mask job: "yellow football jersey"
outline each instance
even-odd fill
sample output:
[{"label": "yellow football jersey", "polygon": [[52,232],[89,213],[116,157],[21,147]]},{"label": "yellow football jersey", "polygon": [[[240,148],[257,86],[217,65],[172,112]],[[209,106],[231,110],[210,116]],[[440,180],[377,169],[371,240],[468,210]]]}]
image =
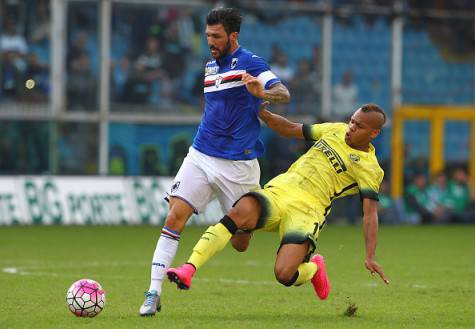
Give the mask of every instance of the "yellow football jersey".
[{"label": "yellow football jersey", "polygon": [[365,152],[351,148],[345,141],[345,135],[348,125],[344,123],[326,123],[307,126],[303,125],[303,132],[306,139],[316,141],[314,145],[303,155],[284,173],[269,181],[266,186],[275,186],[284,189],[291,189],[322,209],[323,217],[329,213],[332,201],[337,198],[360,193],[361,198],[368,198],[378,200],[378,192],[384,173],[377,160],[374,147],[370,144],[369,151]]}]

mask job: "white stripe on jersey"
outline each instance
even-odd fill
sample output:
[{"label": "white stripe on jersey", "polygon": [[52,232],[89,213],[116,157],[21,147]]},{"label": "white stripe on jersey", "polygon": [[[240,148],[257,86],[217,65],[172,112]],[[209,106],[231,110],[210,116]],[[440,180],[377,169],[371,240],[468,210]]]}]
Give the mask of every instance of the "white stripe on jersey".
[{"label": "white stripe on jersey", "polygon": [[267,82],[273,79],[277,79],[276,75],[272,72],[269,70],[267,71],[265,71],[258,75],[257,78],[263,87],[265,87]]},{"label": "white stripe on jersey", "polygon": [[239,87],[244,85],[244,82],[242,81],[233,81],[231,82],[230,82],[219,84],[218,85],[214,84],[210,86],[206,87],[204,87],[204,93],[214,92],[232,88]]}]

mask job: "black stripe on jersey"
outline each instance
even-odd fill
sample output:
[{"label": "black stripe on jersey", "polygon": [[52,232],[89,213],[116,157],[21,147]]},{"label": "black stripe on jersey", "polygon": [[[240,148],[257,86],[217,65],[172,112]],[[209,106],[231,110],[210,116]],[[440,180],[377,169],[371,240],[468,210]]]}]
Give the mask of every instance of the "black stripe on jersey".
[{"label": "black stripe on jersey", "polygon": [[[224,78],[222,80],[220,84],[221,85],[231,82],[240,81],[242,80],[242,75],[238,75],[228,79]],[[215,81],[217,80],[213,80],[209,81],[205,81],[204,83],[204,87],[207,87],[215,85]]]},{"label": "black stripe on jersey", "polygon": [[305,139],[305,140],[309,141],[313,141],[313,139],[311,135],[311,125],[303,124],[302,127],[302,132]]},{"label": "black stripe on jersey", "polygon": [[360,197],[362,201],[364,198],[373,199],[371,200],[379,201],[379,194],[376,192],[370,189],[363,189],[365,190],[360,190]]},{"label": "black stripe on jersey", "polygon": [[326,220],[324,220],[323,223],[319,224],[318,222],[313,223],[315,224],[315,227],[313,233],[314,235],[324,227],[326,223]]},{"label": "black stripe on jersey", "polygon": [[341,194],[354,187],[358,186],[358,184],[357,183],[353,183],[349,185],[344,188],[339,192],[334,194],[332,198],[330,199],[332,200],[337,197],[341,195]]},{"label": "black stripe on jersey", "polygon": [[325,208],[324,216],[325,218],[331,209],[331,203],[334,199],[342,194],[347,191],[353,188],[358,186],[358,184],[357,183],[353,183],[345,187],[339,192],[335,192],[333,196],[330,199],[330,205]]},{"label": "black stripe on jersey", "polygon": [[221,83],[225,83],[237,81],[242,81],[242,75],[239,75],[235,77],[230,79],[223,79],[223,82]]}]

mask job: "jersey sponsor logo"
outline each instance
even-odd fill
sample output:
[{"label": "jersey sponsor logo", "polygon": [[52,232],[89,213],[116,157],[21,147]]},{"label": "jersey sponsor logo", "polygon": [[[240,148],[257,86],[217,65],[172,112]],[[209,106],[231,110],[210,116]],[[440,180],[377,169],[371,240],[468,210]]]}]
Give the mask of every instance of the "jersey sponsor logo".
[{"label": "jersey sponsor logo", "polygon": [[231,69],[235,69],[237,65],[238,61],[238,58],[233,58],[231,64]]},{"label": "jersey sponsor logo", "polygon": [[171,188],[171,193],[173,193],[178,190],[178,189],[180,185],[180,181],[178,181],[174,183]]},{"label": "jersey sponsor logo", "polygon": [[360,161],[360,157],[358,155],[354,154],[350,154],[349,157],[351,161],[355,162],[355,163]]},{"label": "jersey sponsor logo", "polygon": [[342,159],[338,153],[323,139],[321,139],[315,143],[314,147],[320,151],[325,155],[332,165],[335,170],[337,174],[347,171],[347,169]]},{"label": "jersey sponsor logo", "polygon": [[206,66],[205,69],[205,76],[217,74],[219,69],[219,67],[217,66],[211,66],[213,67]]}]

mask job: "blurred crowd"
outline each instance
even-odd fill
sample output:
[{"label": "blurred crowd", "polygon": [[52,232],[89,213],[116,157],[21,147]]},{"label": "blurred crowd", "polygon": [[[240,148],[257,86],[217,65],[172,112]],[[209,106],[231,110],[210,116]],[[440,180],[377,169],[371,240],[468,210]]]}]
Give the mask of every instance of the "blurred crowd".
[{"label": "blurred crowd", "polygon": [[[391,20],[387,16],[343,14],[354,6],[393,6],[395,1],[379,0],[287,0],[293,3],[331,4],[336,10],[332,40],[331,93],[331,115],[321,117],[322,85],[322,23],[320,18],[303,12],[264,11],[244,0],[218,1],[209,0],[210,7],[218,3],[241,8],[246,19],[240,38],[243,46],[266,58],[272,70],[288,87],[292,94],[292,103],[285,106],[273,106],[272,111],[287,115],[301,115],[321,121],[346,121],[358,104],[375,102],[383,106],[391,117],[390,61],[391,49]],[[204,19],[208,8],[163,6],[113,1],[110,53],[110,91],[111,111],[181,114],[202,114],[203,90],[203,65],[210,58],[204,35]],[[407,103],[430,104],[474,104],[475,100],[473,67],[474,45],[473,21],[457,20],[438,21],[408,18],[404,29],[403,101]],[[49,0],[0,1],[1,28],[0,33],[0,111],[14,103],[48,105],[51,94],[50,66],[51,62],[51,9]],[[60,123],[6,120],[0,123],[0,174],[40,174],[53,172],[61,174],[98,174],[98,122],[74,122]],[[475,216],[468,187],[465,167],[449,170],[429,179],[426,173],[408,165],[404,200],[394,201],[389,196],[389,182],[385,181],[381,188],[381,218],[383,222],[432,223],[472,222]],[[71,111],[98,111],[100,59],[99,20],[99,1],[68,1],[66,19],[65,76],[66,110]],[[111,174],[130,175],[130,158],[139,163],[138,175],[174,175],[186,152],[190,140],[177,139],[168,146],[171,155],[165,162],[159,144],[135,145],[133,150],[129,145],[113,144],[109,148]],[[308,144],[281,138],[271,132],[264,136],[268,151],[261,161],[263,182],[283,171],[308,148]],[[412,1],[402,0],[402,9],[426,9],[475,10],[475,2],[467,0]],[[391,155],[387,137],[384,143],[379,139],[376,146],[387,177],[391,177],[387,163]],[[360,216],[359,201],[350,199],[342,215],[336,207],[334,213],[354,221]],[[427,161],[419,165],[427,169]]]},{"label": "blurred crowd", "polygon": [[466,172],[463,168],[455,168],[449,176],[444,172],[440,172],[432,177],[430,180],[422,173],[413,174],[410,184],[407,186],[404,199],[406,203],[404,220],[411,223],[434,224],[475,222],[475,210],[474,205],[470,200],[470,190],[468,184],[468,176]]},{"label": "blurred crowd", "polygon": [[[209,56],[203,32],[206,8],[195,8],[114,3],[113,7],[110,51],[111,67],[110,75],[112,111],[129,111],[132,105],[139,105],[141,111],[184,113],[201,113],[203,66]],[[3,19],[0,34],[1,59],[0,82],[0,102],[16,102],[43,103],[49,100],[51,85],[50,70],[51,53],[50,45],[51,9],[49,0],[27,1],[13,1],[0,3],[0,13]],[[369,99],[387,108],[390,103],[388,58],[390,49],[387,38],[390,30],[389,21],[373,16],[364,16],[361,21],[352,16],[337,15],[334,34],[336,51],[332,63],[333,104],[332,111],[336,118],[344,117],[348,112],[349,105]],[[257,49],[248,35],[242,44],[259,54],[269,46],[273,49],[266,57],[273,70],[292,90],[292,103],[285,110],[290,114],[319,114],[321,106],[321,32],[320,21],[303,14],[293,15],[280,11],[262,11],[251,6],[245,1],[230,1],[209,1],[211,5],[218,3],[241,7],[247,20],[245,25],[254,24],[257,39],[261,38],[259,31],[275,27],[280,35],[288,29],[278,25],[288,20],[298,25],[313,36],[308,47],[289,45],[298,36],[292,31],[276,40],[268,41]],[[66,101],[68,110],[97,111],[100,61],[100,46],[98,22],[99,2],[69,2],[67,8],[66,31]],[[433,91],[425,88],[422,92],[408,83],[413,80],[420,84],[416,78],[407,80],[407,88],[403,90],[410,102],[415,102],[411,97],[424,101],[442,88],[450,101],[468,102],[474,100],[469,85],[456,82],[463,80],[463,67],[455,82],[442,76],[439,82],[433,74],[416,71],[409,66],[404,78],[413,72],[415,76],[428,81],[427,87],[434,84]],[[465,23],[449,24],[432,24],[430,20],[420,25],[428,30],[434,43],[439,43],[444,52],[458,54],[464,61],[473,52],[466,46],[474,43],[472,31]],[[342,0],[297,1],[290,2],[329,3],[336,9],[357,4],[390,6],[391,1],[379,0],[352,1]],[[452,2],[439,1],[431,5],[435,8],[470,9],[474,2],[460,0]],[[402,1],[407,8],[422,9],[427,7],[426,2]],[[419,59],[406,50],[410,63]],[[429,46],[417,52],[434,51]],[[368,35],[368,45],[360,39]],[[444,81],[450,84],[441,88]]]},{"label": "blurred crowd", "polygon": [[49,80],[49,64],[41,49],[49,49],[50,18],[49,13],[49,0],[39,0],[28,4],[28,10],[20,10],[19,5],[14,2],[2,2],[0,10],[4,19],[0,36],[1,61],[0,80],[0,101],[47,102],[50,87]]}]

